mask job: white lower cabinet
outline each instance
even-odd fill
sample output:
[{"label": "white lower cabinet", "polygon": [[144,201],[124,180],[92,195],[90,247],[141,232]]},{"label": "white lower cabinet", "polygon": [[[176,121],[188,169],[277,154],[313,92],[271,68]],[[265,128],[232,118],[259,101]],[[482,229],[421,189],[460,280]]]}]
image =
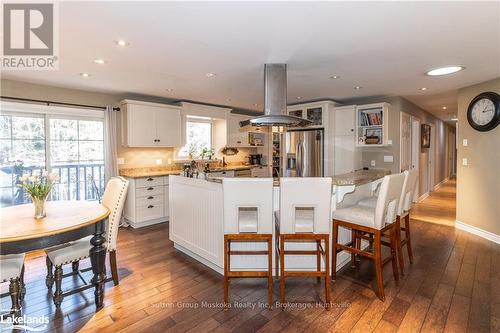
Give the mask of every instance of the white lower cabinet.
[{"label": "white lower cabinet", "polygon": [[267,166],[259,166],[251,169],[251,176],[254,177],[269,177],[269,170]]},{"label": "white lower cabinet", "polygon": [[134,228],[138,228],[168,221],[169,210],[168,209],[169,197],[168,184],[168,176],[163,176],[159,177],[129,178],[130,183],[126,201],[123,215],[126,221]]}]

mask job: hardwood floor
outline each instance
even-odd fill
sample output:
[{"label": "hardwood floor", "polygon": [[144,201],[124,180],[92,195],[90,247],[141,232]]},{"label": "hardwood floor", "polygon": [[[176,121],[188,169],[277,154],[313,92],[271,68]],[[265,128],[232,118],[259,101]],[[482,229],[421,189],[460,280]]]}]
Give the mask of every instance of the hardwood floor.
[{"label": "hardwood floor", "polygon": [[[106,285],[105,307],[98,313],[94,312],[93,289],[65,298],[60,311],[56,311],[45,285],[45,260],[41,252],[30,255],[26,265],[27,293],[23,306],[27,315],[49,315],[49,331],[60,332],[205,332],[209,331],[224,332],[325,332],[500,332],[500,246],[448,226],[414,219],[412,223],[412,231],[415,262],[410,266],[405,251],[406,273],[398,286],[394,285],[390,264],[384,270],[386,301],[381,303],[371,288],[375,280],[373,263],[363,259],[357,269],[345,268],[332,285],[331,297],[334,304],[330,312],[322,307],[324,286],[313,278],[287,279],[287,302],[297,302],[295,307],[270,311],[260,307],[267,303],[267,279],[244,279],[231,281],[230,301],[236,302],[227,312],[222,311],[223,277],[175,250],[168,238],[168,229],[166,224],[136,230],[120,229],[117,256],[121,284],[114,288],[112,281]],[[450,182],[441,187],[428,201],[432,203],[433,197],[441,196],[440,207],[452,209],[455,204],[453,200],[454,183]],[[426,207],[426,201],[420,204],[422,210],[428,209],[426,216],[442,214],[434,207]],[[278,281],[274,280],[274,298],[278,301]],[[2,308],[11,307],[8,298],[3,298]],[[74,282],[71,278],[64,281],[66,288]],[[204,307],[205,302],[213,307]]]}]

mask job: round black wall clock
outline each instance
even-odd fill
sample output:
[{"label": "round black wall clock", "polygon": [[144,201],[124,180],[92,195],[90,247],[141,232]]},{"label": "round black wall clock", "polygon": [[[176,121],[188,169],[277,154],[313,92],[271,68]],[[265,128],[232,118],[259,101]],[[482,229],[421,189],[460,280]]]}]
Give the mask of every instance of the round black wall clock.
[{"label": "round black wall clock", "polygon": [[470,126],[479,131],[488,131],[494,129],[500,122],[500,95],[494,92],[484,92],[474,98],[469,105],[467,112],[467,118]]}]

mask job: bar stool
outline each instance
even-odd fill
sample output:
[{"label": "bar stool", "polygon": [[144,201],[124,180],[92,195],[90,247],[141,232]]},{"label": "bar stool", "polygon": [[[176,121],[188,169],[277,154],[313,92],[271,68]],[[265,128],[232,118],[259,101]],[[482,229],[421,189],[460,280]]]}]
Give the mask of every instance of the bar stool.
[{"label": "bar stool", "polygon": [[[405,177],[397,212],[396,229],[400,230],[397,234],[397,242],[398,262],[401,275],[404,275],[404,263],[402,247],[406,245],[410,264],[413,264],[413,256],[411,244],[410,224],[409,226],[410,218],[409,216],[418,177],[418,170],[413,169],[409,171],[404,171]],[[377,199],[377,197],[366,199],[358,201],[359,205],[375,208]],[[401,230],[405,233],[405,238],[401,239]],[[404,220],[404,227],[400,225],[403,218]],[[382,245],[388,245],[385,241]]]},{"label": "bar stool", "polygon": [[[328,177],[322,178],[317,177],[301,178],[280,178],[280,211],[275,213],[276,219],[275,245],[276,249],[276,269],[280,268],[280,302],[285,304],[285,278],[290,277],[300,277],[309,276],[321,278],[325,277],[325,308],[329,311],[330,305],[329,240],[330,236],[329,232],[331,215],[332,179]],[[285,255],[316,255],[316,271],[285,270]],[[316,245],[316,250],[302,250],[286,249],[286,242],[312,243]],[[323,257],[325,270],[321,271],[321,261]]]},{"label": "bar stool", "polygon": [[[344,251],[351,252],[351,260],[354,261],[354,255],[359,255],[367,257],[374,260],[376,269],[378,292],[378,297],[384,302],[385,296],[383,285],[382,266],[391,260],[395,280],[397,284],[399,280],[396,259],[396,238],[397,232],[395,223],[397,210],[405,177],[403,173],[400,174],[385,176],[381,185],[375,208],[366,207],[358,204],[344,208],[339,209],[333,212],[332,278],[335,279],[336,275],[336,265],[337,253]],[[352,241],[346,244],[338,244],[338,237],[339,225],[352,230],[353,236]],[[387,258],[382,260],[381,248],[382,242],[381,238],[383,234],[389,232],[391,255]],[[373,243],[373,251],[369,252],[361,249],[359,243],[360,239],[364,239]]]},{"label": "bar stool", "polygon": [[[273,300],[272,252],[273,248],[272,244],[273,190],[273,178],[224,178],[223,183],[224,217],[224,305],[227,309],[228,302],[229,280],[233,278],[256,277],[266,277],[268,281],[268,303],[270,308]],[[231,270],[231,255],[246,256],[267,255],[267,270],[251,271]],[[264,242],[268,244],[266,250],[246,250],[239,243]],[[236,248],[239,244],[240,249],[231,249],[233,242]]]},{"label": "bar stool", "polygon": [[9,288],[9,292],[1,295],[0,298],[10,294],[12,304],[10,313],[15,317],[19,317],[21,313],[20,303],[23,299],[26,291],[24,281],[24,265],[25,253],[0,256],[0,279],[1,283],[9,281],[10,283]]}]

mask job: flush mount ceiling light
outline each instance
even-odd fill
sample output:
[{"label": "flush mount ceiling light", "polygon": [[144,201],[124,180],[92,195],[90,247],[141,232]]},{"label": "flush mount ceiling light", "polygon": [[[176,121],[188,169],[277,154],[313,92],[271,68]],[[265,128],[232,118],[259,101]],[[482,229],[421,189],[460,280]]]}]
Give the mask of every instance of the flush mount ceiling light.
[{"label": "flush mount ceiling light", "polygon": [[362,89],[362,87],[360,86],[354,86],[353,89],[358,90]]},{"label": "flush mount ceiling light", "polygon": [[122,47],[126,47],[130,45],[130,43],[124,40],[120,39],[118,40],[115,41],[115,42],[118,46]]},{"label": "flush mount ceiling light", "polygon": [[88,73],[83,72],[79,74],[82,78],[89,78],[90,76],[90,74]]},{"label": "flush mount ceiling light", "polygon": [[332,75],[334,76],[330,76],[330,79],[338,79],[341,77],[337,75]]},{"label": "flush mount ceiling light", "polygon": [[96,59],[95,58],[94,63],[102,65],[106,63],[107,62],[103,59],[97,58],[99,59]]},{"label": "flush mount ceiling light", "polygon": [[449,66],[441,67],[430,70],[426,72],[426,75],[433,76],[437,76],[446,75],[450,74],[455,73],[464,69],[464,67],[463,66],[453,65],[454,66]]},{"label": "flush mount ceiling light", "polygon": [[429,88],[424,87],[420,87],[422,88],[418,88],[420,89],[418,90],[425,91]]},{"label": "flush mount ceiling light", "polygon": [[206,77],[211,78],[215,77],[217,75],[214,73],[206,73],[206,75],[205,73]]}]

